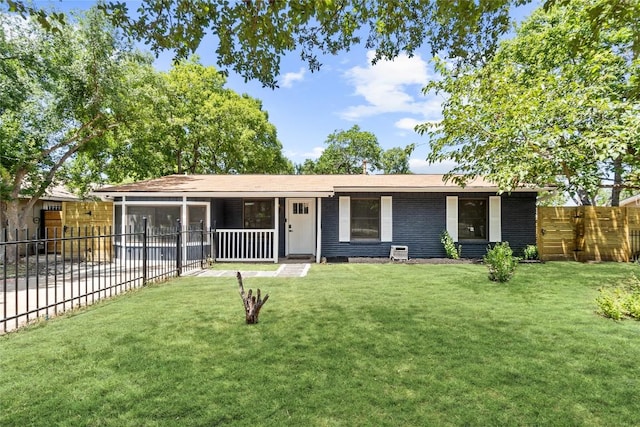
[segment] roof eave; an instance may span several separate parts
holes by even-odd
[[[468,186],[464,187],[456,186],[443,186],[421,187],[392,187],[394,186],[382,187],[379,186],[373,187],[342,186],[344,187],[335,186],[335,193],[342,192],[389,192],[408,193],[412,192],[419,193],[437,193],[450,192],[463,193],[486,192],[500,192],[499,188],[495,186]],[[553,188],[539,188],[519,187],[511,190],[510,192],[534,192],[551,190]]]
[[[271,191],[267,192],[259,191],[203,191],[196,192],[184,191],[152,192],[136,191],[123,192],[113,191],[95,191],[90,194],[105,199],[112,199],[116,197],[176,197],[199,198],[236,198],[257,197],[261,198],[302,197],[332,197],[335,193],[325,191],[321,192],[311,191],[290,192],[292,191],[282,192],[275,192]]]

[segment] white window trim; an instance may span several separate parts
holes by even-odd
[[[380,242],[392,242],[393,236],[393,209],[392,196],[380,196]],[[351,242],[351,221],[350,210],[351,200],[350,196],[339,196],[339,242]]]
[[[502,242],[501,229],[501,196],[489,196],[489,233],[488,237],[490,243],[498,242]]]
[[[488,201],[489,206],[488,219],[488,234],[487,238],[490,243],[502,242],[501,227],[501,200],[502,200],[501,196],[489,196]],[[458,196],[446,196],[446,229],[454,242],[458,242],[458,215],[459,203]]]
[[[458,196],[446,196],[446,230],[454,242],[458,242]]]
[[[339,196],[339,242],[350,242],[350,196]]]
[[[380,240],[383,242],[392,242],[393,238],[393,227],[392,204],[392,196],[381,196],[380,201],[380,217],[381,215],[380,224]]]

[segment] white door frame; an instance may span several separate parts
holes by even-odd
[[[316,230],[317,207],[315,198],[286,198],[285,225],[284,233],[286,233],[285,244],[285,256],[299,254],[297,253],[291,253],[290,234],[300,230],[290,230],[293,213],[293,203],[308,203],[309,211],[306,226],[304,233],[312,232],[309,239],[309,250],[303,254],[316,255],[317,247],[317,228]]]

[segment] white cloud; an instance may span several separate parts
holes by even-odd
[[[408,118],[403,118],[395,122],[394,125],[397,129],[415,131],[415,126],[422,124],[428,124],[435,125],[435,130],[436,129],[439,129],[441,125],[441,120],[428,120],[424,119],[420,120],[420,119],[411,118],[407,117]],[[432,131],[434,128],[431,128]]]
[[[294,82],[303,80],[306,71],[304,67],[303,67],[296,73],[292,72],[286,73],[282,78],[281,86],[287,88],[292,87]]]
[[[307,159],[311,159],[315,160],[321,155],[325,148],[323,147],[313,147],[311,151],[305,152],[303,153],[299,151],[291,150],[283,150],[285,156],[291,160],[295,162],[302,162]]]
[[[424,123],[425,122],[414,118],[403,118],[395,122],[395,127],[400,129],[413,131],[416,125]]]
[[[304,158],[317,159],[323,152],[325,148],[326,147],[313,147],[312,151],[310,152],[304,153]]]
[[[428,81],[435,77],[430,73],[428,63],[418,55],[411,58],[405,54],[401,54],[393,61],[379,61],[375,66],[370,64],[374,54],[371,50],[367,55],[368,64],[366,67],[356,66],[346,71],[344,77],[354,88],[354,94],[363,98],[365,103],[348,108],[340,114],[343,119],[354,120],[386,113],[409,113],[431,118],[436,114],[440,115],[441,102],[439,98],[432,95],[425,97],[421,91]]]

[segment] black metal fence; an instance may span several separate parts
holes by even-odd
[[[210,253],[212,234],[203,229],[202,224],[197,228],[183,228],[178,221],[177,227],[164,229],[148,229],[146,219],[141,230],[128,229],[125,233],[115,233],[109,228],[59,228],[47,230],[46,238],[29,238],[26,232],[18,230],[12,233],[5,229],[0,234],[0,333],[5,333],[35,320],[48,318],[77,307],[91,304],[99,300],[157,281],[179,276],[188,270],[202,269]]]
[[[629,239],[631,251],[631,261],[636,262],[640,260],[640,230],[631,230],[629,234]]]

